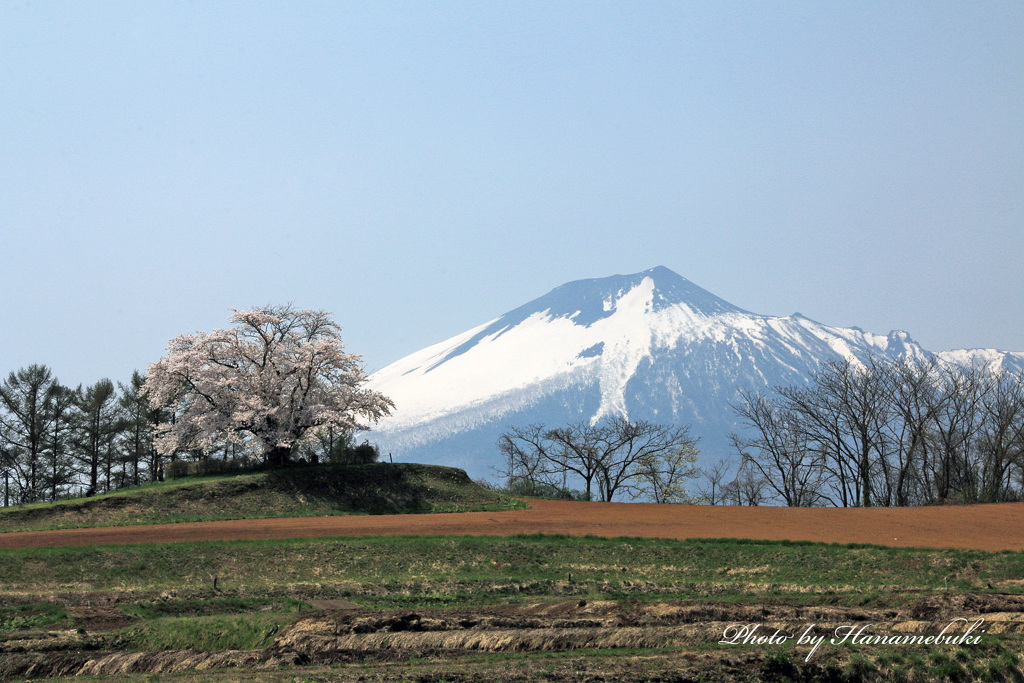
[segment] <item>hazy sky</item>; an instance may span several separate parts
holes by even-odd
[[[1022,2],[707,2],[323,3],[309,2],[6,2],[0,3],[0,374],[34,362],[49,364],[65,383],[123,380],[163,354],[168,339],[180,333],[226,326],[230,309],[285,302],[333,311],[348,344],[373,369],[490,319],[567,281],[666,266],[737,305],[759,313],[787,315],[797,311],[822,322],[882,332],[903,328],[927,348],[988,347],[1024,351],[1024,10]]]

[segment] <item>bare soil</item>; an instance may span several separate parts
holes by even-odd
[[[540,533],[553,534],[675,538],[735,538],[869,544],[899,547],[948,548],[994,551],[1024,549],[1024,503],[904,508],[793,508],[671,505],[532,500],[528,509],[493,512],[312,517],[223,521],[28,532],[0,533],[0,548],[50,547],[101,544],[117,544],[345,536],[408,535],[507,535]]]

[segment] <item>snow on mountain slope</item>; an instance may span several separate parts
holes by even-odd
[[[992,349],[960,349],[962,350],[942,351],[935,354],[945,362],[961,365],[985,365],[997,371],[1004,370],[1011,372],[1019,372],[1024,370],[1024,353],[1014,352],[1008,352]]]
[[[825,361],[839,358],[864,359],[871,353],[898,356],[927,354],[905,332],[873,335],[860,330],[826,326],[795,313],[792,317],[760,316],[738,308],[661,266],[641,273],[572,282],[483,325],[397,361],[371,376],[368,387],[387,395],[397,404],[393,416],[380,423],[371,435],[381,448],[402,460],[417,460],[464,467],[473,476],[493,476],[500,459],[494,442],[507,426],[542,422],[553,425],[617,415],[692,426],[701,437],[705,462],[726,454],[726,435],[736,428],[730,405],[742,390],[803,382]],[[1009,367],[1024,366],[1024,354],[1002,354],[994,351],[947,352],[942,356],[956,362],[999,361]]]

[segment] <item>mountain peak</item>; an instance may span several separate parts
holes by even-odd
[[[760,391],[773,386],[804,386],[823,363],[840,359],[865,361],[878,353],[896,359],[929,355],[905,333],[896,330],[887,336],[824,325],[797,314],[787,319],[744,312],[663,266],[636,273],[569,282],[506,314],[393,363],[370,377],[371,387],[393,399],[396,412],[376,427],[379,445],[403,459],[419,459],[462,467],[478,477],[500,464],[497,441],[504,428],[534,424],[560,425],[618,415],[664,423],[692,424],[708,462],[732,450],[726,435],[740,428],[731,409],[743,391]],[[980,351],[944,353],[943,360],[964,364],[991,363],[1010,368],[1024,367],[1024,355]]]
[[[548,293],[507,314],[502,318],[517,317],[523,313],[527,315],[547,310],[551,317],[571,317],[576,324],[589,325],[611,314],[620,298],[650,280],[652,284],[652,306],[655,311],[669,306],[682,304],[694,311],[706,315],[714,315],[730,312],[741,312],[739,308],[707,291],[664,266],[658,266],[638,273],[572,281],[555,288]]]
[[[658,266],[638,274],[643,277],[649,277],[655,282],[655,307],[660,308],[666,305],[683,304],[698,312],[708,315],[713,315],[725,313],[748,313],[742,309],[704,289],[682,276],[663,266]]]
[[[744,311],[698,286],[664,266],[658,266],[638,273],[572,281],[557,287],[545,294],[499,317],[478,331],[472,337],[451,350],[430,367],[428,371],[466,352],[487,337],[498,336],[535,315],[542,314],[551,319],[564,318],[579,326],[588,327],[615,314],[619,301],[650,280],[650,311],[656,311],[673,306],[685,306],[695,313],[709,316]]]

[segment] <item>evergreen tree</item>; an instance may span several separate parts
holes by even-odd
[[[49,415],[46,407],[48,392],[56,382],[49,368],[44,365],[33,364],[10,374],[0,386],[0,417],[6,442],[6,465],[11,475],[16,479],[19,489],[18,502],[34,502],[42,497],[41,487],[43,468],[43,456],[46,445]]]
[[[128,385],[119,383],[120,394],[118,405],[122,420],[122,430],[119,442],[126,472],[132,484],[137,485],[147,478],[144,468],[149,468],[148,478],[154,480],[159,463],[159,455],[155,449],[153,428],[160,420],[160,411],[151,408],[148,401],[141,392],[145,379],[144,375],[135,370]]]
[[[74,481],[74,472],[71,461],[71,442],[74,426],[74,410],[78,392],[55,381],[50,387],[46,396],[47,429],[45,439],[45,450],[43,454],[45,469],[43,488],[49,491],[50,500],[57,500]]]
[[[109,490],[111,479],[111,467],[114,456],[114,440],[120,429],[120,423],[114,386],[110,379],[103,379],[79,393],[76,402],[76,457],[81,475],[86,477],[89,490],[92,494],[98,492],[100,470],[104,469],[106,475],[105,486]]]

